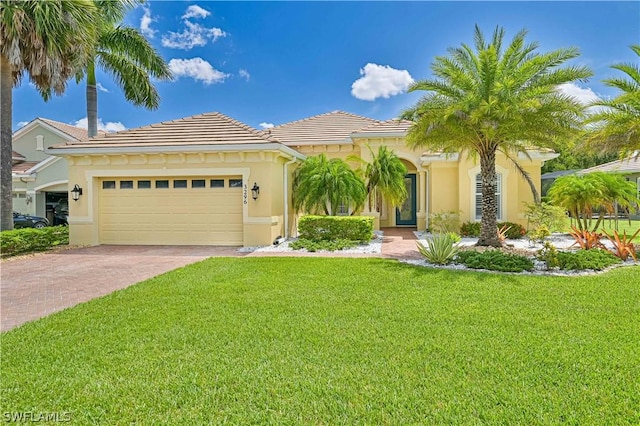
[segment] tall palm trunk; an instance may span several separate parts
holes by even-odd
[[[12,73],[12,67],[7,59],[4,55],[0,55],[0,231],[9,230],[13,229],[12,204],[12,86],[13,82]]]
[[[97,85],[95,73],[95,64],[91,60],[87,66],[87,75],[86,98],[87,102],[86,106],[87,110],[88,130],[88,136],[93,137],[97,135],[97,122],[98,118],[97,111]]]
[[[496,181],[496,166],[495,168],[496,153],[496,149],[488,149],[480,155],[481,176],[482,184],[482,208],[481,233],[477,245],[484,246],[500,247],[501,245],[497,235],[497,228]]]

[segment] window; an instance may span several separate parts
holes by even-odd
[[[115,189],[116,187],[116,182],[114,181],[103,181],[102,184],[102,188],[105,189]]]
[[[196,179],[192,180],[191,185],[192,188],[205,188],[206,186],[206,181],[203,179],[199,179],[195,180]]]
[[[173,188],[187,188],[187,180],[174,180],[173,183]]]
[[[210,182],[210,187],[213,188],[224,188],[224,180],[222,179],[211,179]]]
[[[167,180],[156,180],[155,183],[155,187],[158,189],[164,189],[169,188],[169,181]]]
[[[150,189],[151,187],[151,181],[149,180],[140,180],[139,182],[138,180],[137,187],[139,189]]]
[[[243,184],[242,179],[229,179],[229,187],[232,188],[241,188]]]
[[[13,198],[18,198],[18,199],[22,198],[26,198],[26,193],[22,193],[14,192],[12,194]]]
[[[480,220],[482,216],[482,183],[481,174],[476,174],[475,191],[475,219]],[[500,221],[502,217],[501,212],[502,191],[502,187],[501,180],[502,182],[502,177],[500,173],[496,173],[496,195],[497,217]]]
[[[120,181],[120,189],[133,189],[133,181],[129,180],[124,180],[126,181]]]

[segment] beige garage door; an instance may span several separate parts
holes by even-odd
[[[148,178],[114,178],[104,179],[99,182],[100,243],[105,244],[190,245],[226,245],[237,246],[243,243],[242,199],[243,185],[241,177],[171,177]]]

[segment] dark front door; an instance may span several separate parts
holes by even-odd
[[[396,209],[396,226],[417,226],[417,217],[416,213],[417,207],[416,192],[416,174],[409,174],[404,177],[405,185],[407,190],[408,196],[404,203],[400,207]]]

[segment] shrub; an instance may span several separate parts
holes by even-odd
[[[459,220],[460,212],[458,211],[444,211],[430,214],[429,221],[430,227],[433,233],[439,233],[458,232],[460,225],[460,218]]]
[[[567,218],[566,209],[543,202],[539,204],[535,203],[525,203],[525,216],[534,229],[537,229],[544,226],[551,232],[563,231]]]
[[[481,223],[479,222],[466,222],[461,225],[460,232],[460,234],[465,237],[479,237],[480,235],[481,227]]]
[[[509,222],[500,222],[496,225],[500,229],[505,229],[504,234],[507,239],[519,239],[523,237],[526,233],[526,229],[521,225],[517,223]]]
[[[330,251],[336,251],[345,249],[353,247],[358,245],[358,242],[344,239],[340,239],[328,241],[329,240],[321,241],[314,241],[307,239],[303,239],[301,238],[291,243],[290,247],[296,250],[306,249],[310,252],[315,252],[319,250]]]
[[[604,248],[604,246],[600,240],[603,236],[602,234],[594,231],[590,231],[585,229],[579,229],[572,225],[572,229],[569,233],[576,241],[573,245],[578,245],[581,249],[586,250],[597,248]]]
[[[363,243],[369,242],[373,236],[373,225],[374,221],[373,217],[357,216],[315,216],[309,215],[301,217],[298,225],[299,235],[300,239],[305,239],[317,242],[321,241],[344,240],[348,240]]]
[[[591,250],[580,250],[576,252],[558,252],[557,255],[560,269],[569,270],[584,270],[588,269],[593,270],[601,270],[621,262],[619,261],[621,260],[608,251],[600,249],[593,249]]]
[[[458,251],[458,247],[455,238],[448,233],[446,234],[436,234],[428,238],[426,247],[418,241],[417,244],[418,250],[430,263],[442,265],[451,263]]]
[[[637,259],[635,247],[632,241],[640,232],[640,228],[636,232],[629,237],[626,235],[626,231],[624,231],[622,238],[620,236],[617,230],[613,230],[613,235],[611,235],[604,230],[602,231],[607,237],[614,247],[614,250],[611,250],[612,253],[623,261],[626,261],[630,255],[635,262]]]
[[[534,230],[528,232],[528,237],[530,241],[541,242],[543,242],[546,238],[550,236],[551,234],[549,230],[545,225],[541,225]]]
[[[531,271],[534,267],[532,260],[526,257],[518,255],[505,253],[499,250],[488,250],[481,252],[470,250],[468,251],[461,251],[457,256],[457,261],[472,269],[483,269],[507,272],[514,272]]]
[[[0,232],[0,250],[3,257],[14,256],[14,255],[48,250],[53,247],[60,245],[66,245],[69,241],[68,227],[64,226],[58,226],[54,227],[48,227],[40,229],[26,228]]]
[[[559,266],[558,252],[554,245],[549,242],[545,242],[543,248],[538,251],[536,257],[539,260],[545,262],[546,265],[546,269],[550,269],[555,268]]]

